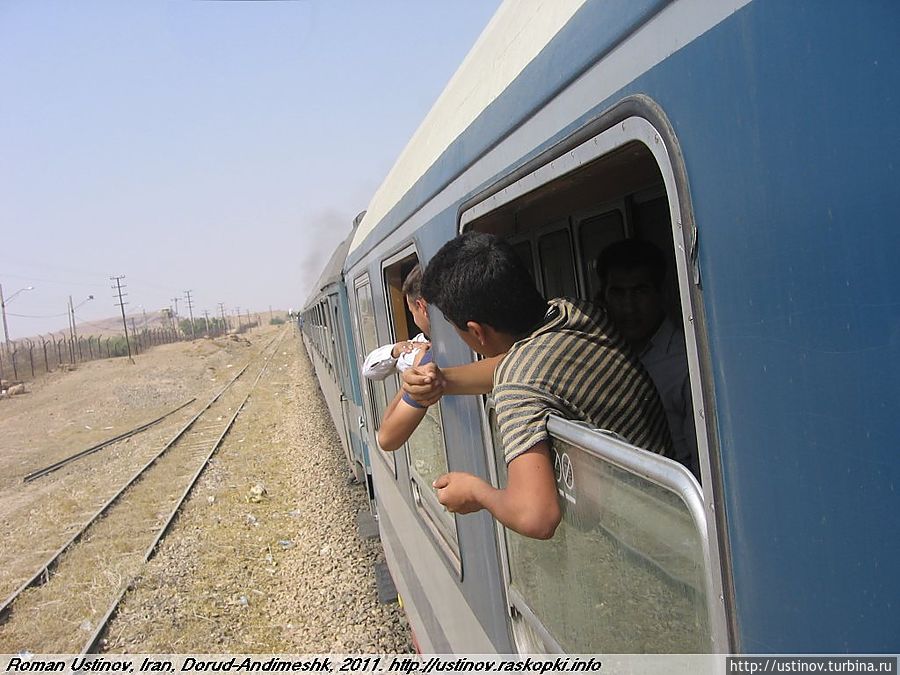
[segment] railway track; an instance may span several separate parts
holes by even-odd
[[[31,648],[39,640],[41,651],[47,653],[86,653],[95,649],[122,599],[169,529],[198,479],[228,433],[286,334],[282,333],[267,345],[142,467],[59,549],[0,605],[0,653],[14,653]]]

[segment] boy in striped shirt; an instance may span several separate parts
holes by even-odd
[[[654,385],[603,309],[576,300],[556,299],[547,302],[540,296],[525,266],[508,243],[490,234],[466,233],[446,243],[428,263],[421,288],[426,301],[438,307],[465,343],[486,359],[473,364],[441,370],[434,364],[412,368],[403,375],[405,391],[422,404],[433,404],[444,394],[493,394],[508,469],[507,487],[498,490],[479,477],[461,472],[446,473],[434,482],[439,501],[452,512],[469,513],[486,508],[499,522],[523,535],[545,539],[552,537],[561,518],[546,421],[550,413],[618,433],[632,444],[660,454],[671,454],[671,444],[665,414]]]

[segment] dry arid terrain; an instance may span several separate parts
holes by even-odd
[[[43,586],[26,591],[0,627],[0,654],[75,648],[101,623],[107,606],[64,606],[101,584],[130,588],[107,630],[101,648],[114,653],[297,653],[410,651],[409,631],[398,605],[378,603],[373,568],[384,556],[377,540],[360,540],[356,528],[356,514],[368,507],[364,488],[349,484],[343,454],[297,332],[289,326],[265,326],[236,339],[199,340],[156,347],[130,361],[122,358],[85,363],[72,372],[56,372],[28,385],[28,394],[0,400],[0,603],[33,575],[45,561],[245,365],[251,364],[240,381],[251,396],[149,563],[138,568],[136,579],[114,577],[102,564],[67,572],[67,591],[50,598]],[[24,475],[158,417],[195,397],[195,402],[147,430],[26,484]],[[268,354],[268,366],[251,392],[250,387]],[[160,483],[153,490],[164,493],[175,489]],[[115,541],[103,545],[115,556]]]

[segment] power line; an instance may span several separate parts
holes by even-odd
[[[65,315],[68,315],[68,311],[64,313],[57,314],[51,315],[26,315],[11,313],[6,313],[11,316],[22,318],[39,319],[54,318],[58,318]]]

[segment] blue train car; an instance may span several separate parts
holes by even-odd
[[[399,383],[394,379],[361,387],[359,425],[373,454],[370,464],[384,549],[421,649],[434,652],[606,652],[880,653],[898,651],[900,583],[894,564],[900,553],[897,441],[900,437],[900,298],[898,168],[900,121],[895,111],[900,81],[900,6],[893,2],[785,2],[781,0],[510,0],[502,5],[375,195],[346,250],[341,271],[355,334],[344,342],[351,370],[373,346],[408,338],[413,330],[399,290],[404,274],[462,231],[485,231],[507,237],[530,266],[544,296],[593,299],[600,288],[594,261],[609,244],[626,238],[651,241],[669,261],[665,289],[668,318],[683,332],[701,480],[681,465],[569,420],[550,418],[564,519],[552,541],[532,542],[498,526],[486,513],[455,517],[438,505],[429,482],[446,469],[472,472],[502,486],[506,475],[489,397],[445,397],[405,447],[392,455],[375,450],[377,423]],[[436,311],[430,336],[440,365],[467,363],[475,357]]]
[[[356,481],[365,483],[371,497],[372,493],[369,448],[363,430],[361,382],[356,360],[356,353],[346,288],[343,279],[342,267],[352,238],[352,233],[334,252],[314,285],[314,289],[304,306],[300,323],[302,336],[327,406],[336,426],[350,471]],[[354,229],[359,221],[361,213],[354,222]]]

